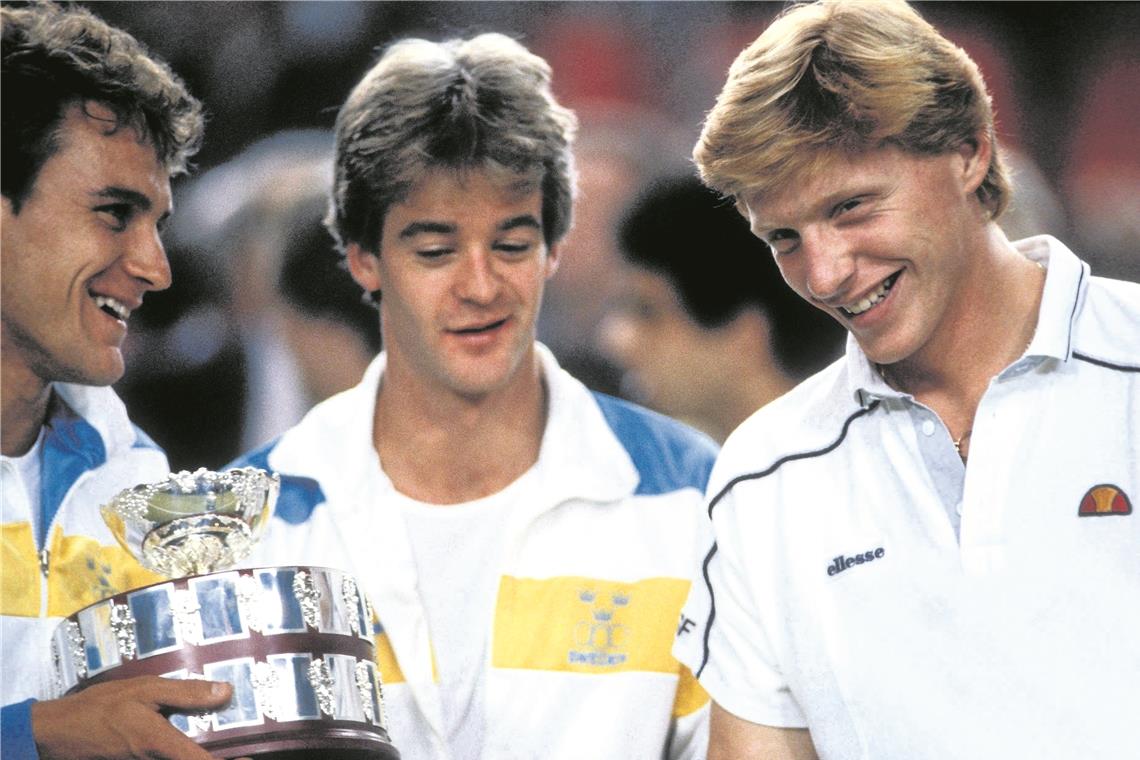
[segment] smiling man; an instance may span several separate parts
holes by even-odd
[[[591,391],[563,371],[534,335],[545,284],[558,267],[573,203],[572,143],[577,120],[551,96],[549,65],[506,36],[486,34],[442,43],[413,39],[393,43],[352,92],[337,119],[336,172],[329,223],[355,280],[378,302],[383,349],[358,386],[318,405],[293,430],[240,462],[270,468],[283,476],[277,516],[255,562],[320,564],[345,569],[360,581],[375,610],[378,656],[392,739],[406,760],[496,758],[657,758],[704,757],[708,697],[669,652],[694,555],[700,502],[716,449],[710,440],[677,422]]]
[[[169,287],[171,274],[158,231],[171,210],[170,176],[181,171],[201,140],[201,108],[170,70],[150,57],[133,38],[81,10],[64,10],[47,3],[19,8],[3,7],[2,290],[0,297],[0,349],[3,516],[2,536],[3,744],[5,758],[60,758],[161,756],[205,760],[209,756],[167,722],[160,710],[201,709],[225,704],[228,686],[139,678],[98,686],[71,697],[53,700],[50,637],[61,618],[99,599],[157,579],[118,547],[97,509],[122,488],[165,477],[168,468],[164,454],[132,424],[110,386],[125,372],[122,348],[130,318],[146,293]]]
[[[680,632],[675,650],[713,697],[709,758],[1033,758],[1124,757],[1140,753],[1140,728],[1132,706],[1140,655],[1137,639],[1108,634],[1140,627],[1140,517],[1132,509],[1140,491],[1140,286],[1091,276],[1087,265],[1054,237],[1008,241],[998,222],[1012,192],[996,142],[989,98],[976,65],[902,1],[824,1],[790,8],[738,57],[693,153],[706,183],[734,200],[756,235],[769,243],[788,286],[848,329],[847,356],[751,417],[727,440],[711,479],[707,509],[715,537],[683,614],[696,623]]]

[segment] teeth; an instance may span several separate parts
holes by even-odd
[[[841,307],[843,311],[852,316],[856,316],[865,312],[882,300],[893,285],[897,277],[896,275],[892,275],[881,283],[876,290],[855,304],[845,307]]]
[[[130,310],[120,302],[115,299],[105,296],[97,295],[93,297],[97,306],[110,314],[123,321],[127,321],[130,315]]]

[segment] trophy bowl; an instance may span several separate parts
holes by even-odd
[[[233,565],[249,556],[256,541],[270,521],[279,491],[279,476],[248,466],[219,473],[203,469],[173,473],[163,482],[139,485],[121,492],[100,510],[105,521],[120,544],[145,567],[169,578],[210,572]]]
[[[325,567],[283,566],[232,570],[174,579],[108,597],[64,619],[54,632],[52,650],[57,695],[69,694],[99,683],[145,675],[227,681],[234,687],[231,702],[224,709],[197,715],[172,714],[169,721],[216,758],[250,757],[259,760],[297,760],[316,757],[329,760],[398,760],[399,754],[388,735],[379,673],[375,664],[371,607],[351,576]]]

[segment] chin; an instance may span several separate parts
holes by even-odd
[[[125,372],[125,366],[121,361],[111,363],[68,368],[60,372],[56,380],[63,382],[100,387],[112,385],[122,379]]]
[[[898,341],[878,341],[867,343],[857,340],[858,344],[871,362],[881,365],[891,365],[906,360],[916,352],[916,348],[907,344],[902,344]]]

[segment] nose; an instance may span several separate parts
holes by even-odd
[[[500,278],[495,269],[495,260],[491,253],[482,249],[472,249],[463,256],[463,265],[459,271],[459,279],[457,283],[457,294],[463,300],[482,305],[490,304],[497,298],[500,287]]]
[[[847,242],[842,235],[832,231],[812,229],[802,231],[800,254],[805,261],[807,290],[814,299],[825,302],[831,302],[842,298],[855,273],[854,258]]]
[[[172,274],[166,252],[158,231],[154,230],[141,230],[136,238],[130,241],[128,250],[124,258],[124,266],[128,274],[134,279],[144,284],[146,290],[166,290],[172,284]]]

